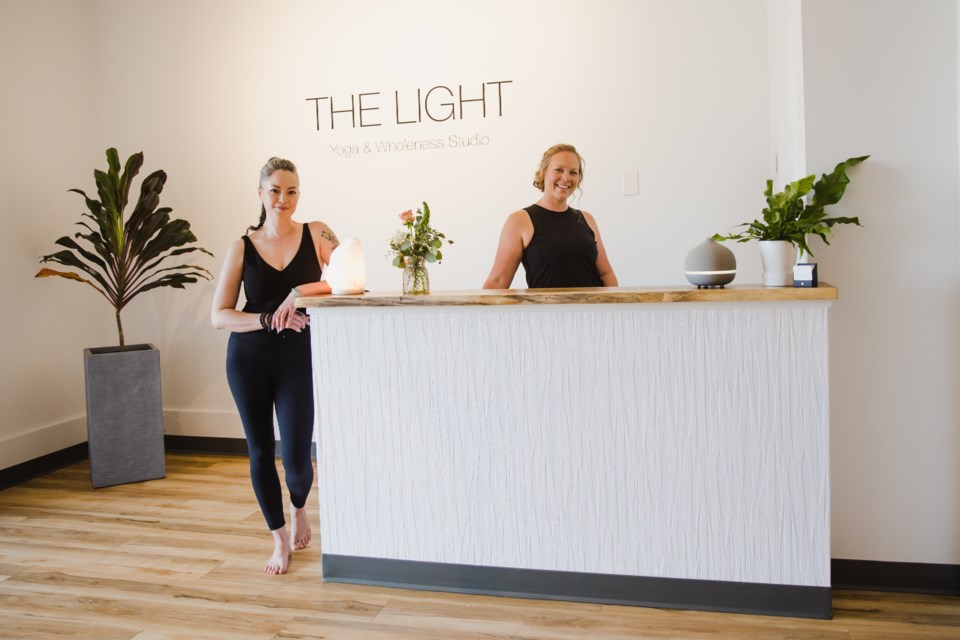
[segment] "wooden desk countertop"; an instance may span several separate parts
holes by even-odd
[[[734,285],[716,289],[698,289],[692,286],[572,288],[562,289],[503,289],[448,291],[433,291],[427,294],[403,295],[398,292],[373,292],[351,295],[324,295],[298,298],[298,306],[305,308],[425,306],[481,306],[547,304],[667,303],[686,302],[722,302],[829,301],[838,299],[838,290],[834,286],[821,282],[818,287],[810,288],[778,287],[764,287],[760,285]]]

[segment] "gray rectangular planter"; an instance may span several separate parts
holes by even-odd
[[[91,478],[94,488],[165,477],[165,462],[159,350],[151,344],[127,345],[126,351],[120,351],[118,347],[84,349],[88,441]]]

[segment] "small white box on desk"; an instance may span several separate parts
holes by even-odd
[[[818,287],[817,272],[817,263],[801,263],[794,266],[793,273],[793,287]]]

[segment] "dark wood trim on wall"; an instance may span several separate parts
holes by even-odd
[[[831,563],[832,585],[834,589],[856,589],[944,595],[960,595],[960,565],[833,559]]]
[[[164,437],[167,452],[188,453],[206,453],[224,455],[238,455],[247,456],[248,452],[246,440],[242,438],[230,438],[183,436],[172,436],[168,435]],[[316,443],[311,443],[311,458],[316,460]],[[280,458],[280,446],[278,440],[277,445],[276,456]]]
[[[226,455],[248,455],[246,440],[241,438],[204,437],[166,435],[165,442],[166,451],[180,453],[202,453]]]
[[[80,462],[88,458],[88,443],[83,442],[61,450],[0,470],[0,489],[4,489],[47,474],[58,469]]]
[[[61,468],[89,459],[88,443],[84,442],[61,450],[0,470],[0,490],[23,483]],[[165,448],[167,452],[220,454],[225,455],[247,455],[246,439],[238,438],[223,438],[164,435]]]

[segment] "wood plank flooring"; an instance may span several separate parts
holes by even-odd
[[[669,610],[425,592],[325,583],[321,582],[317,513],[311,508],[315,536],[310,548],[295,553],[287,576],[267,576],[261,572],[272,546],[249,484],[246,458],[238,457],[169,454],[166,479],[92,490],[86,462],[0,492],[0,638],[22,640],[74,638],[113,640],[284,640],[305,639],[440,640],[702,639],[706,638],[864,640],[895,639],[960,640],[960,598],[857,591],[834,592],[834,619],[827,621]]]

